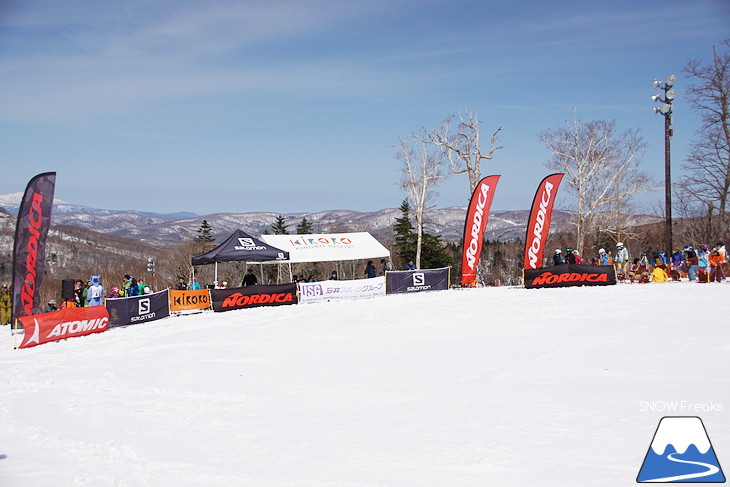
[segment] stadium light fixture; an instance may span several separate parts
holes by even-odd
[[[672,103],[676,96],[676,91],[672,88],[676,80],[676,75],[670,74],[664,82],[654,80],[651,87],[663,90],[665,94],[654,95],[650,98],[656,103],[662,103],[659,107],[653,107],[654,112],[663,115],[665,120],[664,128],[665,142],[665,235],[666,239],[665,243],[667,254],[665,255],[670,256],[673,248],[672,241],[671,188],[670,138],[674,134],[671,128],[672,108]]]

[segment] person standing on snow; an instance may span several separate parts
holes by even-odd
[[[600,248],[602,249],[599,249],[599,264],[602,265],[609,265],[609,257],[604,248]]]
[[[96,306],[103,305],[103,299],[105,294],[104,289],[101,283],[101,276],[91,276],[91,285],[88,289],[86,296],[88,302],[88,306]]]
[[[617,242],[617,251],[614,257],[614,261],[617,267],[617,272],[618,272],[624,275],[626,274],[626,267],[629,261],[629,253],[628,251],[622,242]]]
[[[12,294],[9,288],[7,283],[3,283],[0,292],[0,325],[7,325],[11,323],[12,309]]]
[[[565,263],[561,254],[562,253],[561,249],[556,249],[554,254],[553,257],[553,264],[556,266],[561,265]]]
[[[377,272],[372,260],[369,260],[366,267],[364,271],[364,275],[368,278],[372,278],[376,277]]]

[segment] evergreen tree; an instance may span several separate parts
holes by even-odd
[[[289,234],[287,226],[285,223],[285,218],[281,215],[277,215],[276,219],[274,223],[271,227],[274,235],[285,235]]]
[[[406,263],[411,260],[415,261],[416,253],[416,241],[417,237],[414,227],[410,221],[409,216],[410,210],[410,206],[407,199],[404,199],[399,208],[402,213],[401,217],[397,218],[393,228],[395,237],[394,252],[399,258],[402,263]]]
[[[303,217],[300,223],[297,227],[296,230],[297,234],[312,234],[313,230],[311,224],[307,221],[306,217]]]
[[[193,239],[197,243],[203,245],[214,242],[214,239],[211,234],[212,228],[207,220],[203,220],[200,227],[197,231],[198,235]]]
[[[447,244],[442,240],[441,236],[435,236],[424,232],[423,236],[421,262],[421,268],[428,269],[447,267],[453,265],[453,259],[447,247]]]

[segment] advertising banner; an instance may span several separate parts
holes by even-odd
[[[299,283],[300,294],[299,299],[299,303],[311,303],[338,300],[352,300],[385,295],[385,280],[383,276],[373,278],[353,280],[332,280],[317,282],[305,282]]]
[[[463,252],[461,270],[461,286],[469,286],[476,282],[479,263],[489,212],[500,175],[493,175],[484,178],[478,183],[471,198],[465,222]]]
[[[449,287],[449,282],[450,268],[446,268],[417,270],[409,271],[390,271],[386,273],[386,294],[405,293],[439,290],[447,290]]]
[[[544,178],[538,187],[534,198],[529,220],[527,225],[523,269],[537,269],[542,268],[544,251],[549,231],[553,208],[559,186],[564,174],[560,173],[555,173]]]
[[[199,290],[169,290],[170,296],[170,311],[173,312],[191,310],[208,309],[211,305],[210,294],[208,289],[203,289]]]
[[[531,288],[562,287],[577,286],[599,286],[612,285],[616,284],[615,270],[613,266],[607,265],[603,266],[579,264],[566,264],[562,265],[533,270],[529,269],[524,269],[524,288]]]
[[[274,306],[295,304],[298,302],[296,292],[297,288],[295,283],[289,283],[280,285],[257,285],[238,288],[226,289],[215,289],[211,290],[212,303],[214,312],[220,312],[253,307],[264,306]]]
[[[46,247],[46,239],[50,225],[52,208],[54,197],[56,172],[49,172],[37,175],[28,183],[18,211],[14,242],[13,259],[12,319],[33,315],[40,313],[40,297],[39,293],[44,272]]]
[[[106,308],[102,306],[94,306],[92,307],[73,307],[36,315],[20,317],[19,319],[24,329],[23,338],[19,348],[28,348],[41,344],[73,337],[82,336],[106,331],[109,326],[109,318]]]
[[[105,305],[108,310],[110,321],[110,327],[122,326],[126,325],[142,323],[168,317],[170,313],[169,300],[169,290],[165,290],[156,293],[122,298],[107,299]]]

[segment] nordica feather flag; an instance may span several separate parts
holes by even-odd
[[[525,244],[524,261],[524,269],[537,269],[542,268],[544,249],[549,231],[553,208],[556,194],[564,173],[555,173],[544,178],[538,187],[533,202],[527,228]]]
[[[477,280],[477,268],[479,261],[489,213],[497,183],[500,177],[499,175],[493,175],[484,178],[478,183],[471,198],[465,222],[463,250],[461,273],[461,286],[469,286]]]
[[[44,272],[45,262],[46,239],[50,225],[51,214],[54,197],[56,172],[50,172],[37,175],[29,182],[19,208],[14,241],[13,266],[13,304],[12,311],[13,319],[38,314],[40,303],[40,288]]]

